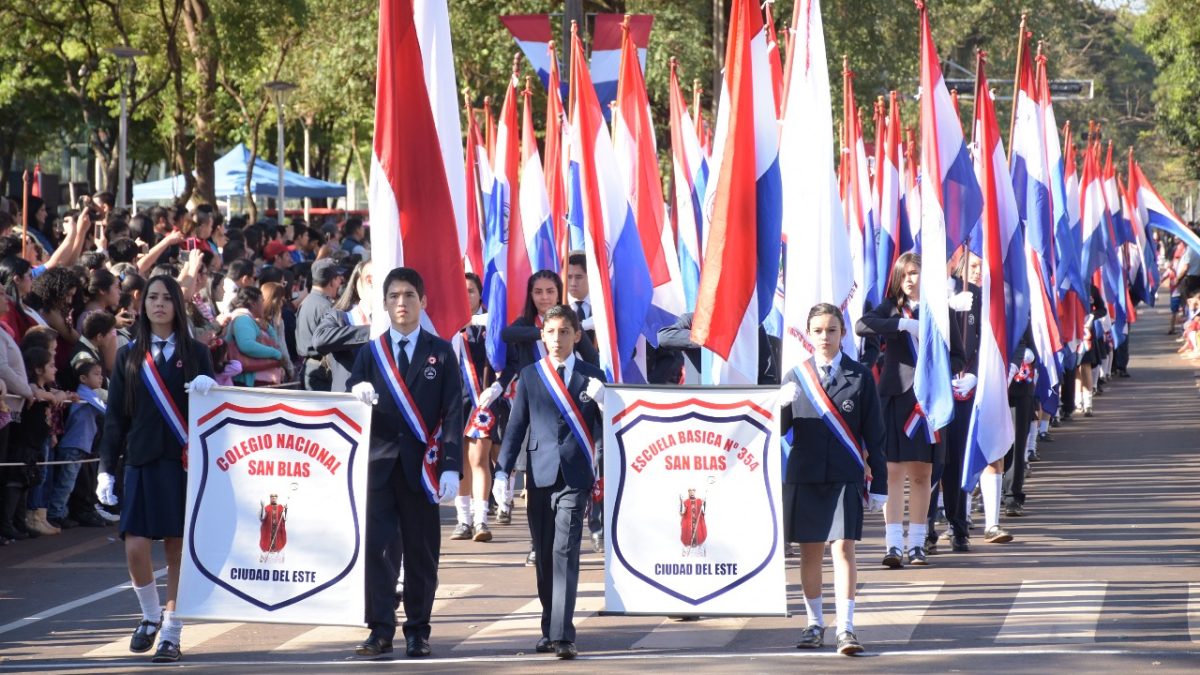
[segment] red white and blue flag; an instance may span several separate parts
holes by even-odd
[[[1144,220],[1147,226],[1169,233],[1187,244],[1195,254],[1200,255],[1200,239],[1172,209],[1160,195],[1138,165],[1134,162],[1136,188],[1131,180],[1130,190],[1136,190],[1138,206],[1145,213]]]
[[[588,261],[588,277],[600,363],[610,382],[624,382],[623,375],[627,368],[636,368],[631,361],[650,306],[653,288],[637,226],[619,170],[610,135],[585,64],[582,42],[576,32],[572,39],[571,61],[570,170],[572,195],[571,206],[584,232],[584,246]]]
[[[380,0],[375,124],[369,193],[373,257],[377,268],[386,270],[407,265],[420,273],[428,289],[438,289],[438,301],[429,305],[428,317],[438,335],[452,335],[467,322],[470,312],[463,280],[463,257],[466,246],[466,191],[461,126],[446,0]],[[383,288],[375,288],[374,334],[382,333],[388,326],[387,314],[382,309]]]
[[[544,167],[547,194],[553,226],[555,246],[560,262],[560,269],[565,268],[568,251],[567,203],[568,198],[564,177],[567,172],[568,155],[565,150],[567,141],[565,130],[565,110],[563,102],[564,93],[559,85],[560,81],[555,45],[553,41],[546,47],[553,56],[551,58],[545,127],[545,162]]]
[[[546,187],[546,181],[534,131],[531,100],[532,94],[527,80],[525,89],[522,94],[523,102],[521,157],[522,162],[519,197],[521,237],[516,240],[526,258],[516,268],[528,269],[530,274],[542,270],[560,271],[560,257],[556,247],[553,219]],[[516,247],[511,247],[510,252],[510,265],[512,260],[511,253]]]
[[[1069,290],[1073,290],[1081,298],[1089,292],[1079,271],[1077,238],[1071,235],[1078,218],[1077,178],[1067,174],[1048,82],[1047,61],[1045,55],[1037,55],[1037,102],[1041,120],[1046,164],[1049,177],[1052,227],[1052,246],[1053,256],[1049,256],[1052,272],[1056,305]],[[1073,204],[1069,196],[1068,182],[1071,178],[1076,180],[1075,188],[1076,194]]]
[[[487,333],[485,341],[489,362],[497,372],[504,368],[507,346],[500,337],[502,330],[520,314],[524,301],[525,282],[534,270],[529,269],[528,255],[522,246],[512,246],[514,233],[518,243],[523,241],[519,203],[519,153],[516,105],[516,67],[510,77],[496,133],[492,185],[487,213],[485,248],[484,304],[488,309]]]
[[[912,236],[909,226],[905,198],[901,124],[897,91],[890,91],[885,130],[877,130],[883,149],[877,181],[879,188],[879,242],[876,258],[877,269],[876,275],[879,298],[866,298],[876,305],[886,290],[894,264],[901,254],[913,248]]]
[[[606,120],[610,117],[610,104],[617,99],[624,23],[628,20],[632,40],[636,47],[640,68],[644,73],[649,39],[654,19],[654,15],[627,15],[611,13],[595,15],[592,37],[590,68],[590,77],[594,85],[598,102]]]
[[[549,14],[528,14],[526,15],[508,15],[499,17],[501,21],[513,36],[530,65],[536,72],[543,86],[550,90],[550,72],[556,68],[555,56],[549,48],[552,41],[552,26]]]
[[[1132,146],[1129,151],[1128,164],[1128,172],[1129,180],[1124,193],[1127,207],[1127,214],[1136,242],[1131,247],[1130,265],[1131,297],[1150,306],[1154,305],[1160,280],[1157,264],[1157,253],[1153,239],[1147,230],[1148,211],[1140,201],[1140,170],[1133,156]]]
[[[847,326],[851,325],[849,310],[851,304],[863,304],[855,286],[854,271],[834,165],[834,143],[830,86],[820,4],[818,0],[803,0],[795,6],[793,50],[789,57],[789,80],[785,87],[787,95],[780,139],[780,172],[788,187],[782,195],[785,248],[782,365],[785,372],[811,358],[811,347],[808,343],[806,319],[812,306],[824,302],[840,307]],[[841,348],[852,357],[857,356],[857,346],[852,331],[847,331]]]
[[[679,84],[676,65],[672,58],[670,73],[670,120],[673,190],[671,195],[673,227],[678,244],[679,264],[686,311],[694,311],[698,290],[703,258],[704,226],[703,207],[708,179],[708,165]]]
[[[716,173],[705,258],[692,328],[692,340],[710,351],[712,365],[701,374],[711,384],[755,384],[758,376],[758,332],[760,323],[769,315],[779,274],[781,239],[781,179],[779,161],[779,138],[766,37],[761,10],[755,0],[735,0],[731,7],[725,71],[712,163]]]
[[[483,261],[486,217],[485,203],[480,179],[481,173],[478,150],[482,146],[482,142],[473,109],[468,106],[466,110],[467,123],[465,157],[465,169],[467,193],[466,211],[467,241],[465,256],[465,267],[482,278],[485,273],[485,266]],[[490,187],[490,168],[487,168],[488,178]],[[486,151],[482,157],[486,163]]]
[[[845,147],[842,154],[842,160],[845,164],[844,174],[846,178],[843,208],[845,221],[849,235],[856,290],[856,300],[847,309],[853,326],[864,311],[864,300],[877,303],[881,297],[877,277],[878,271],[875,259],[877,244],[877,221],[873,206],[870,176],[865,145],[862,135],[862,125],[854,95],[854,74],[846,61],[843,68],[844,88],[843,113]]]
[[[1108,145],[1105,165],[1103,172],[1103,189],[1108,237],[1104,251],[1105,255],[1102,267],[1102,276],[1105,296],[1107,300],[1112,321],[1112,335],[1115,348],[1124,341],[1130,318],[1130,310],[1127,300],[1127,288],[1125,271],[1121,256],[1121,250],[1124,245],[1131,242],[1132,238],[1127,232],[1127,227],[1122,208],[1121,192],[1117,184],[1116,175],[1112,159],[1112,141]]]
[[[1006,314],[1009,309],[1006,301],[1004,257],[1008,250],[1007,241],[1017,235],[1018,223],[993,104],[984,74],[983,59],[981,54],[977,68],[976,139],[979,155],[975,166],[984,198],[979,231],[982,241],[980,332],[976,388],[968,430],[961,487],[966,490],[972,489],[985,466],[1006,454],[1015,437],[1013,422],[1008,403],[1008,343]],[[1002,192],[1009,193],[1006,201]]]
[[[953,418],[954,399],[950,381],[949,347],[951,343],[948,298],[950,288],[946,265],[950,253],[964,241],[966,233],[979,221],[982,199],[960,124],[943,77],[924,2],[917,0],[921,24],[921,169],[924,176],[920,182],[921,228],[918,244],[922,258],[920,281],[919,351],[914,376],[914,392],[931,430],[939,430]]]

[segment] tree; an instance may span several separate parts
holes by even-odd
[[[1138,20],[1136,35],[1142,41],[1158,68],[1153,97],[1160,132],[1184,150],[1186,165],[1192,177],[1200,175],[1200,98],[1197,94],[1200,90],[1200,3],[1195,0],[1150,0],[1146,13]]]

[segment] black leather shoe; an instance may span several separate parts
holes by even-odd
[[[591,536],[594,552],[599,553],[604,553],[604,545],[603,534],[600,532],[593,532]]]
[[[180,661],[182,655],[178,645],[168,640],[162,640],[159,644],[157,649],[151,660],[154,663],[170,663]]]
[[[525,567],[533,567],[536,563],[537,557],[536,550],[531,549],[527,555],[525,562]]]
[[[161,615],[158,621],[154,622],[143,620],[135,631],[130,642],[130,651],[136,653],[143,653],[148,651],[153,647],[158,635],[162,620]]]
[[[924,543],[924,551],[926,555],[935,555],[937,552],[938,537],[932,530],[926,537]]]
[[[886,567],[893,569],[897,569],[903,567],[903,555],[900,549],[896,547],[889,548],[882,561],[882,564]]]
[[[955,552],[969,552],[970,550],[969,538],[965,536],[954,536],[952,539],[952,550]]]
[[[863,647],[853,632],[846,631],[839,634],[837,638],[837,650],[839,654],[850,656],[856,655],[863,652]]]
[[[547,637],[543,636],[537,643],[535,647],[535,652],[540,653],[550,653],[555,651],[555,643]]]
[[[799,641],[796,645],[798,649],[817,649],[823,646],[823,639],[825,628],[814,624],[808,626],[802,630]]]
[[[355,654],[360,657],[374,658],[393,651],[393,645],[392,640],[383,638],[373,634],[355,648]]]
[[[928,564],[925,551],[923,547],[918,546],[910,549],[908,553],[908,561],[910,565],[923,566]]]
[[[430,644],[426,639],[418,637],[407,638],[406,653],[407,657],[419,658],[428,657],[432,654]]]
[[[576,646],[574,642],[564,640],[556,642],[555,651],[556,657],[560,659],[574,659],[578,653]]]

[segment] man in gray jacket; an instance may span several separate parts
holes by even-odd
[[[332,258],[324,258],[313,263],[311,269],[313,289],[300,305],[296,321],[296,344],[298,353],[304,356],[303,373],[304,389],[312,391],[329,391],[331,383],[329,370],[322,364],[320,355],[313,346],[313,335],[322,317],[332,311],[333,304],[344,281],[345,273]]]

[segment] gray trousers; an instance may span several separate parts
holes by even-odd
[[[538,594],[542,607],[541,628],[542,636],[554,641],[575,641],[576,634],[573,619],[578,587],[580,563],[580,546],[585,506],[591,495],[590,490],[567,486],[560,474],[554,485],[546,488],[528,486],[528,518],[533,547],[536,552],[535,566]]]

